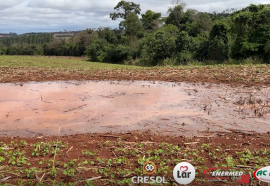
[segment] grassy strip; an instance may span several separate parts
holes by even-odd
[[[139,68],[141,67],[134,66],[122,65],[114,64],[102,63],[94,62],[90,62],[85,58],[64,57],[60,57],[52,56],[54,57],[42,56],[0,56],[0,67],[20,67],[24,66],[31,67],[42,67],[46,69],[65,68],[71,69],[75,68],[86,69],[113,69],[134,68]]]

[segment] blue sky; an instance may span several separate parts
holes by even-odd
[[[117,28],[120,20],[112,21],[109,17],[110,13],[114,12],[113,8],[120,0],[40,0],[1,0],[0,7],[0,33],[16,32],[20,34],[27,32],[44,32],[70,30],[83,30],[87,28],[110,27]],[[216,11],[221,12],[228,8],[242,8],[252,3],[255,4],[270,4],[270,0],[240,0],[236,1],[230,0],[187,0],[187,8],[194,8],[199,11],[210,12]],[[146,10],[152,10],[156,12],[161,12],[162,16],[166,16],[168,8],[171,4],[171,0],[133,0],[133,2],[140,4],[142,9],[141,13],[145,13]]]

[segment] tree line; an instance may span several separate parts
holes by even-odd
[[[115,12],[110,14],[110,18],[113,20],[121,19],[118,29],[105,28],[93,29],[87,29],[68,39],[58,39],[44,35],[18,36],[0,40],[0,53],[8,55],[37,55],[78,56],[87,55],[91,61],[148,66],[163,65],[175,65],[186,64],[193,61],[201,63],[225,63],[223,62],[251,59],[259,59],[260,62],[269,63],[270,49],[270,4],[264,4],[256,5],[252,4],[240,10],[234,9],[228,9],[221,13],[212,13],[200,12],[194,9],[187,8],[185,3],[175,0],[171,7],[169,8],[167,17],[161,17],[161,13],[148,10],[142,15],[140,5],[133,2],[121,1],[114,7]]]

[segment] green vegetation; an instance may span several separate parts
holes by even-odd
[[[49,33],[48,34],[44,34],[24,35],[17,35],[12,37],[2,38],[0,40],[0,56],[1,54],[14,55],[42,55],[43,53],[43,47],[42,49],[43,44],[48,43],[53,41],[53,34]]]
[[[247,59],[253,63],[269,63],[270,49],[270,36],[269,32],[270,26],[270,4],[256,5],[252,4],[247,7],[240,10],[232,9],[219,14],[200,12],[194,9],[186,8],[186,4],[176,0],[168,10],[168,17],[161,18],[161,13],[148,10],[142,15],[140,5],[133,2],[121,1],[113,8],[117,11],[109,15],[112,20],[121,19],[118,29],[103,28],[86,30],[76,33],[78,34],[67,39],[54,38],[49,34],[16,36],[8,38],[0,39],[0,54],[13,55],[42,55],[65,56],[78,56],[87,55],[91,61],[147,66],[166,65],[185,65],[190,63],[205,64],[222,64],[226,63],[237,64],[241,63]]]
[[[141,68],[139,67],[133,66],[112,64],[104,63],[93,62],[89,62],[85,59],[79,58],[70,59],[66,58],[49,57],[31,56],[0,56],[0,67],[20,67],[24,66],[29,67],[43,67],[47,69],[63,68],[72,69],[74,68],[79,69],[111,69],[132,68]]]
[[[4,183],[27,185],[56,185],[55,183],[62,183],[59,185],[74,185],[78,184],[91,185],[134,185],[131,181],[132,176],[144,176],[142,166],[147,160],[156,163],[157,169],[154,175],[164,176],[169,185],[173,184],[172,171],[177,163],[184,161],[191,162],[197,169],[197,174],[195,182],[199,183],[208,182],[202,173],[205,169],[216,167],[244,167],[246,173],[268,164],[270,160],[268,155],[270,151],[264,148],[259,147],[255,149],[246,147],[244,149],[241,144],[232,146],[230,145],[209,142],[209,138],[198,143],[195,138],[185,138],[182,144],[177,143],[148,141],[142,142],[125,141],[120,138],[117,140],[97,140],[83,141],[79,143],[75,142],[77,147],[64,141],[45,140],[45,142],[31,142],[26,146],[22,147],[20,142],[12,139],[8,143],[0,142],[1,172],[0,179],[6,179]],[[8,175],[16,175],[16,179],[9,179]],[[53,157],[57,148],[57,155],[54,161]],[[237,182],[231,181],[230,185],[237,185]],[[106,150],[106,158],[101,158]],[[37,154],[30,153],[36,150]],[[243,142],[247,138],[241,138]],[[75,155],[79,159],[74,159]],[[43,163],[45,158],[47,163]],[[153,137],[158,139],[158,136]],[[76,148],[76,151],[71,149]]]

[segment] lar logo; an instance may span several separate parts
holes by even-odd
[[[152,174],[156,171],[156,167],[155,163],[151,162],[152,161],[148,161],[144,163],[143,167],[143,171],[147,174]]]
[[[195,178],[195,169],[191,164],[186,162],[184,162],[177,164],[174,168],[173,173],[174,179],[180,184],[188,184],[192,182]]]

